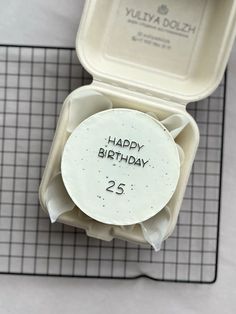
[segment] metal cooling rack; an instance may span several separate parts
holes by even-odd
[[[71,49],[29,47],[0,46],[0,167],[0,182],[1,186],[0,205],[0,272],[6,273],[42,275],[73,276],[116,278],[134,278],[145,276],[158,280],[208,283],[214,282],[217,272],[220,197],[225,91],[226,83],[225,79],[214,94],[203,101],[188,106],[189,111],[197,121],[201,134],[201,141],[191,175],[177,226],[173,235],[165,242],[161,251],[156,253],[151,249],[118,240],[105,242],[87,237],[83,231],[59,224],[51,224],[40,208],[38,201],[38,188],[53,136],[58,116],[62,103],[70,91],[81,85],[87,84],[92,80],[78,62],[75,51]]]

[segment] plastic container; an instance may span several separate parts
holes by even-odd
[[[76,42],[77,53],[82,64],[93,77],[93,81],[91,85],[78,88],[67,97],[62,108],[50,153],[40,187],[40,201],[45,213],[50,208],[62,208],[62,213],[57,221],[80,228],[85,229],[88,235],[105,240],[110,240],[115,237],[139,243],[146,243],[145,231],[146,227],[151,231],[153,224],[126,226],[124,227],[101,223],[88,217],[72,203],[65,190],[60,174],[61,158],[64,146],[71,133],[78,124],[91,115],[102,110],[113,108],[127,108],[151,113],[157,116],[160,121],[170,118],[172,129],[178,129],[179,125],[173,128],[174,121],[171,117],[177,115],[183,117],[183,126],[175,139],[184,156],[177,188],[167,207],[155,216],[155,227],[160,234],[161,241],[165,239],[172,233],[176,223],[199,140],[199,133],[197,125],[193,119],[186,111],[186,104],[206,97],[213,92],[221,81],[234,40],[236,19],[236,1],[200,0],[181,0],[177,1],[169,0],[160,1],[152,0],[145,1],[137,0],[102,0],[88,0],[86,1]]]

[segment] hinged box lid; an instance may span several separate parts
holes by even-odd
[[[87,0],[85,5],[80,27],[77,38],[76,47],[80,61],[89,73],[93,75],[94,79],[149,94],[181,103],[186,103],[198,100],[207,96],[216,88],[222,78],[235,37],[236,13],[236,1],[232,0],[140,0]]]

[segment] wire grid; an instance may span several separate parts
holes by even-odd
[[[110,243],[87,237],[83,231],[58,223],[51,225],[48,219],[40,208],[38,200],[38,189],[52,140],[62,103],[70,91],[91,81],[90,77],[78,62],[75,51],[71,49],[30,47],[0,46],[0,112],[1,150],[0,173],[1,187],[0,204],[0,272],[5,273],[114,278],[136,278],[140,276],[146,276],[156,280],[171,281],[198,282],[203,283],[212,282],[216,279],[217,267],[219,223],[219,208],[221,173],[224,108],[225,80],[213,95],[203,101],[189,105],[188,109],[198,123],[201,134],[201,141],[191,175],[177,226],[172,236],[165,242],[161,251],[156,253],[148,247],[136,245],[116,239]]]

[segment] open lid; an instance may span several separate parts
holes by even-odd
[[[127,0],[87,0],[85,6],[77,39],[76,46],[80,61],[87,70],[97,80],[161,97],[183,103],[194,101],[208,96],[219,84],[224,72],[234,40],[236,19],[236,1],[232,0]]]

